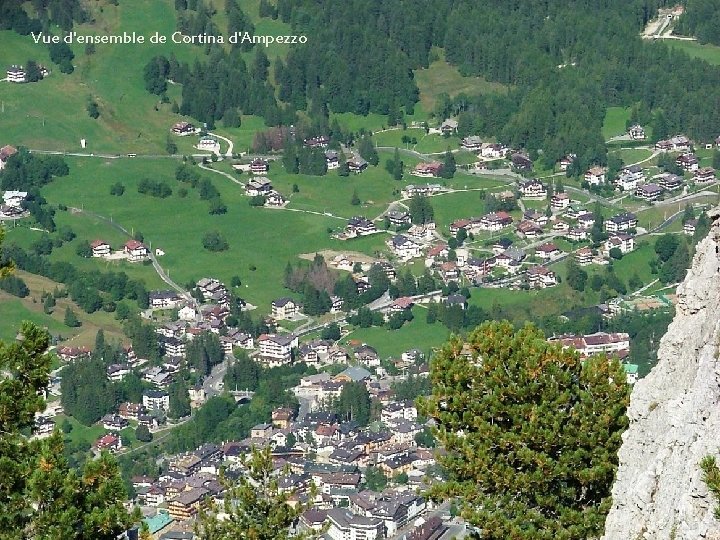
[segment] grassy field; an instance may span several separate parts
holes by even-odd
[[[109,152],[164,153],[166,136],[170,125],[182,118],[170,112],[170,104],[158,104],[158,97],[150,94],[144,88],[142,67],[155,55],[173,53],[182,61],[191,61],[202,53],[202,48],[171,43],[163,44],[115,44],[97,45],[95,54],[85,55],[84,45],[73,45],[75,72],[69,75],[63,74],[49,61],[47,47],[33,42],[31,36],[20,36],[7,30],[0,33],[0,64],[25,63],[30,58],[49,66],[52,76],[36,84],[16,85],[3,83],[4,113],[0,113],[6,139],[34,148],[74,151],[80,150],[80,138],[86,138],[89,152]],[[94,9],[102,9],[102,15],[96,18],[103,24],[86,24],[75,28],[79,34],[116,34],[125,31],[134,31],[147,37],[156,32],[169,36],[175,29],[175,12],[170,0],[151,2],[129,0],[116,7],[103,2],[95,5]],[[97,120],[90,119],[85,109],[90,96],[99,103],[101,115]],[[192,141],[178,140],[179,152],[188,152]],[[171,88],[171,98],[179,96],[179,88]]]
[[[602,129],[603,138],[608,139],[615,136],[622,135],[626,132],[626,122],[630,116],[630,107],[608,107],[606,113]]]
[[[438,98],[442,93],[454,97],[462,93],[469,95],[474,95],[493,92],[504,92],[508,88],[502,84],[488,81],[480,77],[463,77],[455,66],[448,64],[444,59],[444,51],[434,48],[433,53],[437,55],[438,59],[430,64],[428,68],[415,71],[415,77],[420,93],[420,102],[423,109],[429,113],[434,111]]]
[[[227,214],[219,216],[208,215],[208,202],[199,200],[198,194],[192,189],[185,199],[177,197],[178,184],[174,179],[175,163],[168,160],[107,160],[70,158],[71,172],[69,176],[46,187],[43,193],[50,202],[83,207],[104,216],[110,216],[125,228],[143,231],[146,243],[164,250],[166,254],[159,261],[170,272],[171,277],[181,284],[209,275],[228,281],[235,275],[239,275],[244,285],[243,297],[265,310],[272,299],[283,294],[282,275],[287,262],[296,260],[298,253],[311,253],[325,249],[346,250],[346,243],[330,238],[327,229],[344,225],[340,219],[298,212],[250,207],[241,187],[217,175],[211,177],[228,209]],[[166,180],[176,192],[168,198],[162,200],[137,193],[137,184],[142,177]],[[215,230],[221,232],[230,244],[230,250],[219,253],[213,253],[203,249],[201,243],[202,234]],[[120,180],[127,188],[120,200],[109,195],[109,184]],[[370,238],[376,246],[381,239]],[[351,191],[347,192],[348,208]],[[190,256],[193,264],[187,264]],[[205,178],[211,174],[203,172]],[[364,175],[359,175],[359,183]]]
[[[701,44],[694,41],[672,40],[664,40],[664,43],[673,48],[679,49],[685,52],[692,57],[698,58],[714,65],[720,65],[720,47],[712,44]]]
[[[31,292],[23,300],[0,291],[0,339],[8,340],[14,338],[21,325],[22,321],[27,320],[47,329],[54,336],[61,336],[64,341],[75,346],[90,346],[94,344],[96,334],[99,329],[103,329],[107,340],[125,340],[120,323],[114,318],[113,314],[100,311],[89,315],[83,311],[73,302],[66,298],[57,299],[56,305],[51,315],[44,313],[41,298],[42,292],[52,292],[55,288],[62,289],[63,285],[42,277],[17,270],[16,275],[24,280]],[[82,324],[79,328],[69,328],[63,324],[65,311],[68,306],[72,309]]]
[[[427,353],[432,348],[439,347],[446,341],[450,334],[449,330],[441,323],[427,324],[426,319],[427,309],[417,305],[413,310],[414,320],[406,324],[399,330],[395,331],[380,327],[366,328],[358,328],[343,338],[342,343],[346,344],[349,340],[356,340],[374,346],[382,359],[390,357],[399,358],[404,351],[415,348]]]
[[[612,152],[620,157],[625,165],[629,165],[644,160],[648,158],[652,155],[652,151],[648,149],[642,148],[624,148],[619,150]]]

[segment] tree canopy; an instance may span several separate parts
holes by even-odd
[[[454,336],[431,363],[432,396],[420,400],[420,412],[436,420],[435,436],[449,452],[439,460],[449,475],[449,481],[432,487],[431,496],[438,499],[458,497],[463,517],[482,530],[484,539],[553,540],[595,537],[600,535],[611,503],[610,492],[618,462],[617,454],[628,420],[625,414],[629,398],[624,372],[617,361],[598,355],[581,362],[577,352],[547,343],[542,333],[530,324],[516,332],[509,322],[489,322],[481,325],[469,335],[466,342]]]

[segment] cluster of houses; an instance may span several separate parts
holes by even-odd
[[[246,439],[214,444],[205,444],[193,451],[170,456],[163,473],[155,477],[133,477],[134,503],[142,507],[147,520],[162,521],[160,532],[181,529],[211,500],[222,501],[225,495],[220,470],[230,479],[248,474],[247,458],[253,448],[269,448],[280,489],[291,493],[288,503],[293,506],[301,503],[308,506],[294,527],[299,531],[325,531],[328,538],[339,540],[378,540],[404,533],[409,540],[441,539],[449,526],[438,516],[428,516],[435,506],[417,493],[427,486],[436,462],[433,451],[419,444],[415,438],[425,429],[412,402],[394,399],[390,379],[379,379],[362,367],[351,367],[333,377],[326,373],[303,377],[293,391],[301,398],[310,401],[310,409],[299,419],[293,409],[281,408],[273,410],[270,422],[254,426]],[[363,383],[383,407],[371,430],[322,408],[329,397],[337,396],[347,382]],[[372,491],[364,486],[370,468],[385,475],[390,484],[381,491]],[[110,432],[98,441],[103,447],[119,449],[121,445]],[[115,428],[122,423],[116,418],[106,418]]]
[[[257,177],[252,177],[245,185],[245,193],[250,197],[262,196],[265,199],[264,206],[274,208],[283,208],[288,202],[280,193],[273,188],[272,183],[269,179],[261,176]]]
[[[176,135],[181,136],[193,135],[198,134],[200,130],[190,123],[183,121],[174,124],[171,128],[171,132]]]
[[[577,350],[582,358],[586,358],[592,355],[603,353],[618,358],[621,362],[626,373],[627,379],[629,384],[633,384],[637,381],[638,373],[638,366],[627,361],[630,353],[630,338],[628,333],[616,333],[596,332],[596,333],[584,335],[576,335],[570,334],[551,337],[547,340],[552,343],[558,343],[564,348],[573,348]]]
[[[508,147],[499,143],[483,142],[479,136],[469,136],[462,139],[460,143],[460,147],[465,150],[476,153],[480,159],[487,160],[501,159],[507,156],[510,150]]]
[[[134,239],[129,240],[123,244],[122,250],[113,252],[111,244],[101,239],[95,239],[90,244],[92,252],[92,257],[101,258],[123,258],[131,262],[144,262],[150,255],[150,250],[144,243]]]

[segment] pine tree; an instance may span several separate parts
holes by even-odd
[[[456,163],[455,158],[449,147],[448,148],[445,154],[443,165],[441,172],[441,177],[448,179],[453,178],[456,171]]]
[[[75,327],[79,327],[81,324],[73,310],[69,307],[67,307],[65,312],[64,319],[64,324],[69,327],[73,328]]]
[[[278,477],[273,468],[273,463],[269,447],[262,450],[254,450],[247,461],[248,472],[246,476],[241,476],[236,484],[228,486],[223,507],[211,505],[210,512],[201,512],[196,527],[196,533],[204,540],[233,540],[242,538],[256,540],[310,540],[318,537],[314,532],[290,533],[290,527],[306,508],[303,504],[291,506],[288,502],[293,494],[292,491],[279,489]],[[230,516],[226,519],[219,519],[216,514],[222,511]]]
[[[420,400],[419,411],[438,422],[433,434],[449,453],[439,459],[449,476],[448,481],[432,486],[430,494],[436,500],[458,499],[463,517],[481,530],[485,540],[541,540],[600,537],[610,505],[611,488],[618,462],[617,454],[628,420],[625,413],[630,398],[625,375],[618,361],[595,355],[582,362],[577,352],[548,343],[542,333],[529,324],[516,332],[510,322],[489,322],[481,325],[468,336],[466,343],[454,336],[436,356],[431,366],[432,396]]]
[[[26,321],[21,328],[22,340],[11,344],[0,344],[0,371],[15,375],[0,379],[0,462],[2,466],[2,486],[13,488],[0,490],[0,530],[6,538],[52,538],[113,540],[132,523],[122,503],[125,496],[117,465],[109,455],[103,454],[99,460],[88,461],[82,471],[71,471],[64,456],[63,440],[60,431],[43,440],[31,440],[25,435],[34,425],[35,413],[43,410],[45,405],[40,393],[47,387],[50,368],[50,358],[46,351],[49,344],[49,335]]]

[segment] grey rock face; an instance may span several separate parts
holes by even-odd
[[[613,505],[606,521],[604,540],[720,540],[720,523],[712,515],[716,502],[706,489],[698,463],[705,455],[714,454],[720,458],[720,362],[718,358],[718,338],[720,322],[720,211],[716,210],[709,214],[714,221],[709,236],[699,243],[691,268],[684,283],[677,289],[679,298],[675,317],[660,343],[658,362],[649,375],[635,384],[628,412],[631,424],[624,436],[619,454],[620,464],[613,490]]]

